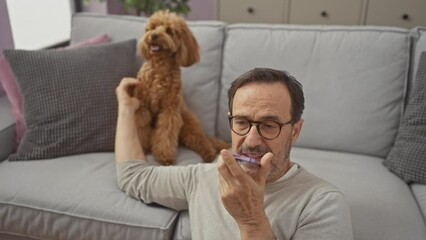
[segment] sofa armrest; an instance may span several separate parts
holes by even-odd
[[[15,120],[12,114],[12,109],[10,104],[6,96],[2,96],[0,99],[0,162],[8,158],[8,156],[14,152],[15,138],[16,135],[15,130]]]

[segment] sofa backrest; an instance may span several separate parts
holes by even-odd
[[[210,21],[207,22],[200,21],[196,22],[187,22],[196,38],[200,46],[200,62],[188,68],[182,68],[182,76],[184,97],[190,109],[196,113],[200,120],[206,133],[212,136],[216,134],[216,125],[218,106],[218,102],[221,66],[222,50],[224,35],[225,24],[220,22]],[[115,42],[130,39],[140,39],[143,34],[146,22],[146,18],[134,16],[118,15],[104,15],[89,13],[79,13],[74,15],[72,19],[71,38],[71,43],[79,42],[92,37],[106,33],[112,42]]]
[[[241,74],[255,67],[268,67],[287,70],[303,84],[306,98],[306,107],[303,117],[305,121],[297,146],[329,150],[349,152],[385,157],[393,145],[402,112],[410,59],[410,35],[407,29],[385,27],[269,25],[263,24],[237,24],[227,25],[216,21],[196,22],[189,21],[188,24],[199,42],[201,51],[201,62],[188,68],[183,68],[184,96],[189,106],[197,115],[207,133],[230,141],[230,131],[227,120],[228,105],[227,90],[234,79]],[[71,42],[74,43],[107,32],[112,42],[133,38],[139,39],[142,35],[146,19],[142,17],[80,13],[73,16]]]
[[[385,157],[392,147],[397,131],[403,105],[404,92],[408,71],[410,40],[406,29],[382,27],[270,25],[257,24],[235,24],[228,27],[224,51],[218,126],[218,136],[230,140],[228,123],[226,117],[228,110],[227,90],[232,82],[238,75],[255,67],[268,67],[287,70],[301,82],[304,89],[306,102],[303,117],[305,121],[297,146],[357,153]]]
[[[408,91],[407,96],[410,96],[413,90],[415,82],[417,70],[417,68],[419,64],[420,56],[422,52],[426,51],[426,27],[419,27],[421,26],[411,29],[410,34],[411,35],[413,44],[412,45],[410,70],[409,79]],[[406,105],[408,102],[409,97],[407,97]]]

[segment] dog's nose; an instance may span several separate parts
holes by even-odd
[[[158,34],[154,33],[151,35],[151,40],[153,40],[153,41],[157,39],[158,38]]]

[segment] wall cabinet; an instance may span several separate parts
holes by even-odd
[[[411,28],[418,25],[426,26],[426,0],[369,0],[366,18],[366,25],[386,25],[397,26],[407,28]]]
[[[289,23],[294,24],[333,24],[354,25],[361,24],[362,0],[292,0],[290,8],[290,14]]]
[[[231,23],[241,22],[252,23],[260,22],[261,23],[286,23],[286,11],[288,3],[288,0],[223,0],[219,0],[218,4],[219,4],[218,10],[219,12],[219,19],[226,22]]]
[[[426,26],[426,0],[261,0],[217,0],[217,14],[218,20],[224,21],[230,23],[244,22],[249,23],[278,23],[301,24],[340,25],[372,25],[395,26],[407,28],[411,28],[417,26]]]

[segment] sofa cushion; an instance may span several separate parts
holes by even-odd
[[[225,24],[220,22],[208,21],[201,21],[193,22],[189,21],[188,25],[199,43],[200,49],[200,62],[188,68],[182,68],[183,91],[185,100],[190,109],[196,113],[204,129],[208,135],[216,135],[216,120],[218,108],[218,100],[221,68],[222,50],[224,35]],[[144,31],[144,26],[146,22],[146,18],[131,16],[109,16],[87,13],[74,14],[72,21],[71,43],[77,42],[104,32],[109,35],[112,42],[130,38],[140,38]]]
[[[116,178],[114,157],[114,153],[93,153],[59,158],[47,161],[37,161],[15,162],[5,161],[0,163],[0,233],[25,236],[32,239],[89,239],[93,240],[114,239],[126,240],[143,239],[171,239],[178,214],[175,210],[152,205],[147,205],[126,195],[118,187]],[[182,157],[188,159],[194,156],[179,152]]]
[[[413,93],[407,106],[398,133],[395,144],[384,163],[390,170],[407,182],[413,182],[426,184],[426,52],[422,52],[417,69],[416,81],[414,87]]]
[[[224,47],[223,70],[220,100],[219,123],[219,138],[230,139],[228,122],[226,116],[228,109],[227,90],[234,79],[241,74],[255,67],[268,67],[287,70],[301,82],[304,88],[306,103],[303,117],[305,121],[297,146],[359,153],[382,157],[386,157],[392,146],[396,135],[402,109],[409,54],[409,42],[408,31],[400,28],[344,26],[311,26],[237,24],[229,26],[226,43]]]
[[[424,184],[412,184],[411,187],[412,191],[423,214],[426,220],[426,185]]]
[[[23,108],[27,130],[19,147],[17,153],[11,156],[9,160],[28,160],[52,158],[66,155],[100,151],[113,151],[115,132],[117,105],[115,89],[122,78],[134,75],[135,71],[134,60],[136,43],[135,39],[123,42],[76,49],[27,51],[23,50],[5,50],[4,53],[16,77],[23,100]]]
[[[16,80],[10,67],[4,56],[0,56],[0,82],[1,86],[5,89],[8,98],[12,106],[12,111],[15,118],[16,128],[15,149],[17,149],[21,141],[26,129],[23,113],[22,104],[22,99],[17,85]],[[74,48],[78,48],[92,45],[96,44],[105,43],[109,41],[107,34],[103,34],[66,47],[71,49]]]
[[[421,213],[408,185],[396,176],[388,171],[382,164],[382,159],[376,157],[357,154],[346,153],[300,148],[293,148],[291,154],[292,161],[298,163],[312,173],[328,181],[336,186],[341,190],[348,202],[351,213],[354,236],[360,240],[399,240],[403,239],[418,240],[422,240],[426,239],[426,227]]]
[[[189,213],[186,209],[186,211],[182,211],[179,213],[179,217],[177,222],[176,224],[175,231],[173,236],[173,240],[186,240],[191,239],[191,230]]]

